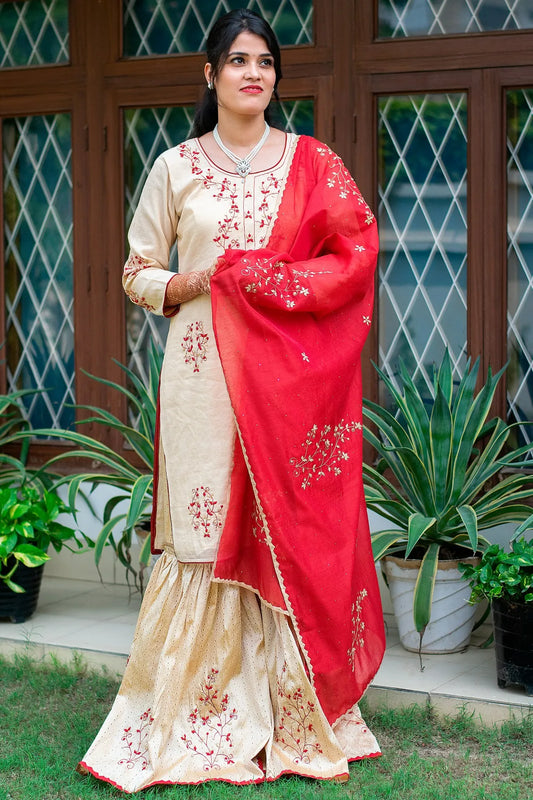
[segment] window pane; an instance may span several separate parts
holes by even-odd
[[[379,261],[379,357],[382,368],[391,376],[397,373],[399,358],[404,361],[421,386],[431,387],[432,364],[440,361],[447,345],[456,371],[461,373],[465,362],[466,340],[466,253],[467,247],[466,174],[467,142],[466,97],[462,94],[385,96],[379,99],[379,222],[381,243]]]
[[[128,109],[124,111],[125,217],[125,224],[128,228],[139,199],[145,180],[154,161],[160,153],[186,139],[190,134],[194,113],[194,107]],[[168,326],[168,320],[151,314],[133,303],[126,301],[128,365],[146,380],[149,347],[152,340],[163,348]],[[297,99],[280,103],[275,109],[276,124],[289,131],[310,135],[314,133],[314,102],[310,99]],[[171,270],[177,270],[177,257],[173,247],[170,265]]]
[[[23,2],[0,2],[0,67],[20,67],[64,63],[69,61],[68,0],[27,0]]]
[[[205,47],[206,35],[215,19],[230,10],[246,7],[259,13],[269,22],[282,45],[308,44],[314,40],[312,27],[313,7],[312,0],[250,0],[219,0],[215,2],[208,0],[123,0],[124,55],[132,57],[203,51]]]
[[[510,422],[533,420],[533,88],[507,92],[507,134],[508,228],[508,359],[507,382],[509,417]],[[533,433],[529,425],[520,429],[520,443],[533,440]]]
[[[4,206],[5,286],[8,391],[31,388],[48,390],[25,399],[27,412],[34,426],[67,427],[73,420],[73,411],[65,405],[75,402],[74,379],[71,136],[71,120],[68,114],[11,118],[3,121]]]
[[[379,0],[379,38],[396,38],[416,36],[455,34],[533,28],[533,5],[531,0]]]

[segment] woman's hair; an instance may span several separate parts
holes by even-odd
[[[282,76],[280,49],[277,39],[270,25],[259,15],[249,9],[239,9],[228,12],[216,21],[210,31],[206,42],[207,60],[212,66],[212,83],[220,71],[235,39],[243,32],[249,32],[262,38],[266,41],[269,51],[273,55],[276,78],[274,90],[274,96],[278,99],[277,90],[278,84]],[[207,88],[196,109],[191,134],[196,138],[213,129],[218,121],[218,108],[216,90]],[[265,119],[269,122],[269,108],[265,112]]]

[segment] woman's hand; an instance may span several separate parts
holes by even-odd
[[[193,299],[202,294],[210,295],[210,280],[215,270],[214,266],[204,270],[181,274],[176,274],[167,284],[164,307],[165,311],[172,307],[176,306]]]

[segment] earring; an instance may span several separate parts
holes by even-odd
[[[213,82],[208,80],[207,87],[209,90],[213,90]]]

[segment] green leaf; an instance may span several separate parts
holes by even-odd
[[[372,534],[371,539],[373,556],[375,561],[380,560],[394,544],[401,541],[405,541],[405,533],[400,530],[383,530]]]
[[[439,384],[438,386],[430,421],[430,444],[433,468],[432,472],[435,485],[435,497],[436,507],[439,512],[445,507],[448,491],[448,478],[449,466],[452,443],[452,422],[451,411],[447,400]]]
[[[516,530],[511,538],[511,542],[513,542],[527,530],[533,528],[533,514],[530,515]]]
[[[40,549],[30,544],[20,544],[13,553],[14,557],[26,566],[29,567],[36,567],[41,565],[48,561],[50,557]]]
[[[431,529],[436,524],[436,517],[428,517],[418,513],[414,513],[409,517],[408,528],[407,546],[406,551],[406,557],[407,559],[414,548],[427,531]]]
[[[100,561],[104,547],[109,540],[111,544],[115,544],[110,537],[115,527],[121,522],[125,520],[126,514],[120,514],[110,519],[102,528],[97,537],[95,544],[95,549],[94,553],[95,559],[95,563],[98,565]]]
[[[415,586],[413,602],[413,617],[416,630],[421,634],[423,634],[430,620],[432,603],[435,581],[438,565],[438,559],[440,547],[438,543],[432,543],[429,547],[422,561]]]
[[[127,514],[126,527],[129,528],[133,527],[137,524],[142,513],[146,513],[145,509],[147,505],[151,506],[152,499],[150,494],[147,499],[147,493],[152,484],[153,478],[151,474],[149,475],[140,475],[132,489],[129,509]]]
[[[472,506],[464,505],[457,508],[457,511],[461,518],[466,529],[470,544],[473,552],[476,553],[478,548],[478,534],[477,515],[475,510]]]

